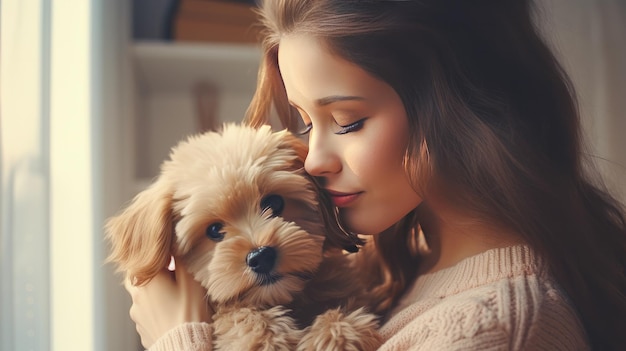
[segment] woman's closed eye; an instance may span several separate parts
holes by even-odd
[[[335,134],[340,135],[346,134],[348,133],[355,132],[363,128],[364,124],[364,123],[367,118],[363,118],[353,123],[346,125],[342,125],[336,124],[339,128],[339,130],[335,132]]]
[[[360,130],[364,125],[364,123],[367,118],[363,118],[355,122],[347,125],[340,125],[336,123],[336,126],[340,129],[333,133],[340,135],[346,134]],[[301,136],[309,134],[313,127],[312,123],[309,123],[304,126],[305,127],[296,133]]]

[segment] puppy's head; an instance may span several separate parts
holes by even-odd
[[[194,276],[207,290],[210,298],[219,303],[233,301],[254,305],[270,305],[288,303],[294,294],[302,290],[306,281],[315,271],[321,262],[324,239],[324,213],[321,209],[315,184],[304,172],[303,165],[307,150],[305,144],[288,132],[271,132],[269,127],[253,128],[240,125],[226,125],[221,133],[211,132],[190,138],[173,149],[169,160],[163,163],[160,176],[151,186],[136,197],[127,209],[107,222],[107,236],[111,243],[112,252],[109,258],[138,283],[146,282],[167,265],[171,255],[183,261]]]

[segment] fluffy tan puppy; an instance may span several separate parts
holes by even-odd
[[[273,132],[266,126],[256,129],[237,124],[225,125],[221,132],[210,132],[191,137],[173,148],[169,159],[163,163],[159,177],[151,186],[136,196],[129,206],[118,215],[108,220],[106,227],[107,237],[111,244],[110,260],[137,285],[146,283],[167,265],[172,257],[182,261],[193,275],[207,290],[208,303],[215,312],[213,318],[214,348],[221,350],[375,350],[381,343],[375,316],[358,307],[365,290],[350,267],[351,261],[340,247],[351,241],[338,235],[328,236],[328,231],[340,231],[315,183],[304,171],[303,166],[307,151],[306,145],[287,131]]]

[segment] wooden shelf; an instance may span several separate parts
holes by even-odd
[[[163,42],[147,42],[136,42],[132,47],[133,60],[137,77],[138,87],[142,92],[173,92],[190,91],[198,81],[204,81],[211,82],[222,91],[244,93],[253,93],[256,86],[257,71],[261,55],[260,47],[253,44],[214,44]]]
[[[261,49],[255,44],[155,42],[136,42],[131,46],[134,98],[134,116],[129,122],[133,131],[133,160],[136,188],[141,189],[146,185],[146,180],[157,175],[160,163],[168,156],[170,148],[187,136],[201,131],[200,115],[198,109],[199,97],[196,92],[199,85],[208,85],[214,88],[216,96],[215,113],[211,119],[217,128],[225,122],[238,122],[242,120],[256,87],[257,73],[261,55]]]

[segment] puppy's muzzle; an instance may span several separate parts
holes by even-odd
[[[255,273],[260,274],[269,274],[275,266],[277,256],[277,252],[275,248],[268,246],[263,246],[253,250],[249,252],[246,258],[246,263]]]

